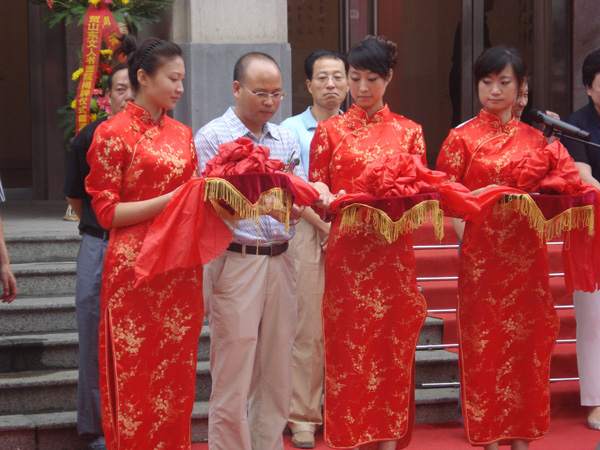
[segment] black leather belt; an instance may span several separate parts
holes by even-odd
[[[107,230],[100,230],[92,228],[86,228],[82,231],[80,231],[80,234],[84,234],[84,233],[97,238],[105,240],[103,241],[109,240],[110,234],[111,233]]]
[[[284,242],[286,243],[271,245],[273,246],[258,246],[244,245],[235,243],[231,243],[227,250],[235,252],[242,253],[245,246],[245,253],[249,255],[256,255],[277,256],[283,253],[287,250],[289,246],[288,242]]]

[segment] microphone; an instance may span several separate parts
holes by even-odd
[[[533,108],[530,112],[530,118],[537,123],[543,123],[546,127],[543,134],[548,138],[551,134],[553,128],[565,134],[579,138],[588,141],[591,139],[591,134],[588,132],[566,122],[553,118],[539,110]]]

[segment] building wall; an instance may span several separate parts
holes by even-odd
[[[287,93],[292,93],[291,76],[291,49],[287,41],[287,2],[283,0],[223,0],[219,2],[204,0],[182,0],[175,2],[162,25],[168,29],[169,38],[181,45],[186,63],[186,75],[184,85],[186,91],[173,112],[175,118],[191,127],[194,132],[211,120],[223,114],[228,107],[235,104],[233,93],[233,67],[238,58],[247,52],[256,51],[267,53],[277,61],[281,69],[283,78],[283,88]],[[284,99],[272,121],[276,123],[291,115],[291,95]]]
[[[204,124],[223,113],[227,107],[234,104],[232,92],[232,74],[234,61],[242,54],[251,50],[263,51],[272,55],[281,65],[285,89],[290,95],[284,99],[273,121],[278,122],[291,114],[292,97],[291,70],[291,51],[288,41],[288,2],[284,0],[222,0],[218,2],[203,0],[176,0],[173,7],[162,13],[162,23],[145,27],[140,34],[141,38],[153,35],[173,40],[181,44],[185,54],[187,73],[185,87],[187,92],[173,113],[175,117],[190,126],[195,131]],[[50,30],[42,22],[42,7],[29,5],[29,51],[30,75],[31,150],[33,165],[33,199],[62,198],[62,186],[66,161],[66,152],[60,131],[56,126],[56,109],[63,105],[72,69],[74,48],[71,31],[58,26]],[[581,67],[584,57],[591,51],[600,47],[600,3],[596,0],[572,0],[573,23],[572,50],[572,101],[573,111],[586,104],[587,96],[581,82]]]

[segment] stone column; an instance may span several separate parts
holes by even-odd
[[[199,128],[211,120],[223,114],[228,107],[235,104],[232,89],[234,64],[242,54],[252,51],[260,51],[268,54],[276,60],[281,68],[283,79],[283,89],[291,94],[291,49],[288,43],[287,18],[287,2],[283,0],[222,0],[218,2],[211,0],[177,0],[165,19],[164,24],[170,24],[169,34],[171,39],[183,48],[186,67],[185,92],[174,111],[174,118],[190,126],[195,133]],[[291,115],[291,96],[284,99],[272,121],[276,123]]]

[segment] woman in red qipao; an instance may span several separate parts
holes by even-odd
[[[129,77],[136,94],[134,102],[129,102],[124,110],[98,128],[88,155],[91,171],[86,180],[86,187],[93,199],[93,206],[102,227],[111,229],[109,245],[106,251],[102,287],[99,355],[102,420],[108,450],[189,450],[191,446],[191,414],[194,402],[197,344],[202,324],[202,268],[176,269],[135,287],[134,265],[147,231],[153,220],[163,209],[175,190],[196,174],[197,168],[192,130],[165,115],[167,109],[172,109],[183,91],[182,82],[185,70],[180,48],[175,44],[153,38],[146,39],[136,48],[135,38],[126,35],[120,49],[128,55]]]
[[[405,447],[410,442],[414,420],[414,356],[419,333],[426,316],[426,302],[417,289],[414,257],[411,236],[406,234],[390,245],[368,225],[348,235],[339,234],[341,214],[332,223],[325,265],[325,292],[323,300],[323,314],[325,361],[325,442],[332,448],[354,448],[372,443],[374,448],[389,450]],[[355,102],[348,112],[320,123],[311,144],[309,180],[323,182],[336,194],[353,192],[353,181],[360,176],[367,164],[379,157],[400,152],[420,155],[425,165],[425,147],[421,126],[391,111],[382,99],[397,62],[396,44],[383,38],[370,37],[357,44],[348,54],[350,92]]]
[[[488,450],[497,450],[500,441],[511,441],[512,450],[528,449],[529,441],[545,437],[549,427],[549,382],[550,360],[558,333],[559,323],[550,290],[547,249],[528,225],[528,219],[517,212],[509,212],[496,206],[476,232],[472,222],[454,224],[462,240],[459,262],[458,310],[458,326],[460,346],[461,390],[462,411],[467,438],[471,444],[484,446]],[[525,81],[526,65],[522,56],[517,50],[504,47],[495,47],[483,53],[475,63],[474,74],[480,101],[484,107],[477,117],[452,130],[443,145],[437,161],[437,169],[447,173],[449,181],[461,182],[476,195],[489,185],[504,185],[504,168],[512,161],[518,161],[527,156],[531,150],[546,146],[546,140],[540,132],[514,118],[512,111],[520,87]]]

